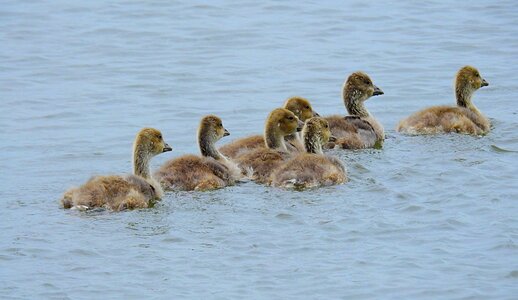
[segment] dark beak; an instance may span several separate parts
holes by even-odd
[[[163,149],[163,153],[164,152],[172,151],[172,147],[170,146],[166,143],[165,144]]]
[[[302,121],[298,120],[298,126],[296,131],[298,132],[302,131],[304,124]]]
[[[320,115],[315,111],[313,111],[313,117],[320,117]]]
[[[374,89],[373,96],[383,95],[384,93],[380,88],[375,85],[374,84]]]
[[[482,82],[481,87],[487,86],[490,84],[484,79],[482,79]]]
[[[224,129],[224,135],[222,136],[229,136],[230,134],[230,132],[226,129]]]
[[[338,139],[334,136],[330,136],[329,138],[329,142],[336,142],[337,140]]]

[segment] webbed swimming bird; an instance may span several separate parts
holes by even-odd
[[[238,139],[221,147],[220,152],[229,157],[234,159],[258,148],[266,148],[266,144],[263,135],[255,135]],[[287,99],[282,107],[294,113],[303,123],[307,119],[318,115],[313,109],[309,101],[303,97],[295,96]],[[287,150],[291,152],[295,151],[300,152],[304,151],[303,145],[298,134],[296,133],[285,136]]]
[[[479,110],[472,102],[473,93],[482,87],[489,85],[487,81],[482,78],[478,70],[471,66],[463,66],[457,73],[455,79],[455,94],[457,102],[457,106],[434,106],[417,112],[402,120],[396,128],[397,131],[405,134],[416,135],[444,133],[457,133],[473,135],[482,135],[487,134],[490,130],[490,122]]]
[[[279,165],[290,157],[284,138],[288,135],[302,129],[302,122],[289,110],[283,108],[279,108],[272,111],[269,115],[266,121],[264,134],[266,147],[261,148],[257,148],[238,157],[236,161],[244,171],[251,170],[253,180],[259,183],[270,184],[270,175]]]
[[[229,132],[223,127],[222,120],[218,117],[213,115],[209,115],[202,118],[198,130],[198,145],[202,156],[192,155],[186,155],[176,158],[170,160],[165,163],[156,171],[155,176],[165,190],[180,190],[187,191],[194,190],[203,191],[217,189],[232,185],[242,177],[241,172],[237,165],[219,152],[215,147],[215,143],[225,136],[229,136]]]
[[[378,147],[382,145],[385,137],[383,127],[368,111],[364,105],[366,100],[373,96],[384,95],[383,91],[373,83],[369,76],[363,72],[358,71],[351,74],[345,82],[342,91],[343,101],[350,116],[339,116],[337,115],[325,117],[329,124],[333,135],[337,138],[337,142],[331,142],[326,145],[326,148],[358,149]]]
[[[145,208],[153,204],[153,201],[160,199],[163,194],[162,187],[150,176],[149,163],[150,159],[158,154],[172,150],[171,146],[164,142],[162,135],[158,130],[151,128],[143,128],[136,136],[133,146],[133,175],[121,176],[117,175],[101,176],[97,176],[93,177],[80,187],[68,190],[63,196],[61,200],[61,205],[65,208],[70,208],[89,209],[97,207],[102,207],[117,211],[126,209]]]

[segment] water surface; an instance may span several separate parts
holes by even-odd
[[[517,114],[518,10],[515,1],[474,1],[456,4],[450,1],[368,3],[364,1],[316,1],[303,4],[297,1],[223,1],[176,3],[141,1],[120,1],[116,3],[56,1],[49,2],[4,0],[0,9],[0,141],[1,197],[4,204],[0,212],[0,292],[3,298],[24,299],[158,298],[225,299],[232,298],[333,299],[514,299],[518,293],[518,254],[517,189],[518,127]],[[57,200],[68,187],[82,183],[94,174],[129,173],[132,139],[141,126],[159,127],[175,150],[153,159],[153,169],[171,157],[198,152],[194,138],[199,118],[208,113],[218,114],[232,134],[226,140],[260,132],[266,115],[291,95],[307,96],[321,115],[346,113],[339,94],[344,79],[355,70],[365,70],[386,94],[367,101],[367,107],[386,128],[388,136],[383,150],[333,151],[347,166],[351,182],[341,186],[298,192],[268,188],[249,183],[209,193],[170,193],[153,209],[115,213],[100,211],[84,213],[59,209]],[[475,65],[490,84],[476,93],[474,100],[495,126],[485,138],[451,135],[432,137],[403,137],[392,130],[400,119],[423,106],[454,103],[452,84],[454,73],[465,64]]]

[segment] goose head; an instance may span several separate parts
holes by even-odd
[[[358,71],[351,74],[346,81],[344,87],[344,91],[347,91],[350,96],[354,99],[364,101],[373,96],[383,95],[384,93],[380,88],[373,84],[373,82],[369,76],[365,72]]]
[[[298,96],[293,96],[295,97],[288,98],[285,103],[283,107],[284,108],[292,112],[303,122],[310,118],[319,116],[319,114],[313,110],[310,102],[306,99]]]
[[[277,132],[283,136],[285,136],[302,130],[303,124],[294,113],[286,109],[282,108],[279,108],[272,111],[269,115],[267,121],[266,128],[274,128],[276,132]]]
[[[314,117],[306,121],[302,133],[303,138],[305,147],[307,152],[312,153],[323,154],[322,148],[325,143],[336,141],[336,137],[332,136],[329,124],[327,120],[323,118],[318,117]]]
[[[134,148],[139,150],[149,155],[150,156],[154,156],[164,152],[172,151],[172,147],[167,144],[164,140],[162,134],[159,130],[152,128],[144,128],[140,130],[135,139]]]
[[[277,108],[270,113],[266,121],[265,127],[265,131],[264,135],[266,144],[268,148],[275,149],[279,148],[282,150],[286,150],[286,146],[284,143],[284,137],[290,135],[294,133],[302,130],[303,124],[297,117],[294,113],[286,109],[282,108]]]
[[[207,139],[207,142],[214,143],[218,141],[225,136],[230,135],[229,131],[223,126],[222,120],[218,117],[214,115],[208,115],[202,118],[198,130],[198,139]]]
[[[472,96],[475,91],[482,87],[489,85],[487,81],[481,77],[480,73],[475,67],[469,66],[463,66],[457,73],[455,77],[455,93],[458,106],[463,107],[467,107],[475,111],[478,111],[471,101]]]
[[[475,91],[482,87],[488,86],[489,84],[485,79],[481,77],[480,73],[475,67],[469,66],[463,66],[457,73],[455,79],[455,84],[456,88],[466,89],[471,92]]]
[[[161,133],[159,130],[152,128],[144,128],[138,132],[133,145],[133,171],[134,175],[140,176],[146,179],[151,179],[149,167],[149,160],[153,157],[164,152],[172,151],[172,147],[165,142]]]
[[[351,74],[347,79],[344,84],[343,89],[343,100],[347,110],[349,114],[358,116],[363,117],[368,117],[369,113],[364,106],[363,102],[373,96],[383,95],[384,93],[380,88],[373,84],[372,80],[370,78],[365,72],[358,71]]]

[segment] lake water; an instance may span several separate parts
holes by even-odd
[[[516,104],[518,92],[518,7],[515,1],[376,1],[316,1],[303,4],[298,1],[223,1],[172,3],[174,1],[35,1],[3,0],[0,6],[0,167],[2,208],[0,212],[0,292],[2,299],[143,299],[265,299],[516,299],[518,292],[518,108]],[[286,191],[248,183],[212,192],[170,193],[153,209],[112,213],[100,210],[87,213],[59,209],[58,199],[68,187],[82,183],[92,175],[131,172],[131,144],[136,131],[145,126],[159,127],[174,150],[152,160],[153,169],[169,158],[198,151],[195,141],[196,125],[204,114],[220,115],[231,134],[220,143],[261,131],[265,116],[291,95],[307,96],[321,115],[346,112],[339,94],[344,79],[354,70],[366,71],[386,95],[370,99],[366,106],[384,125],[388,136],[383,150],[333,151],[347,166],[351,180],[345,185],[301,192]],[[474,102],[493,121],[493,131],[486,137],[451,135],[428,137],[404,137],[393,131],[398,120],[424,106],[454,103],[452,84],[455,72],[466,63],[476,66],[491,85],[476,92]]]

